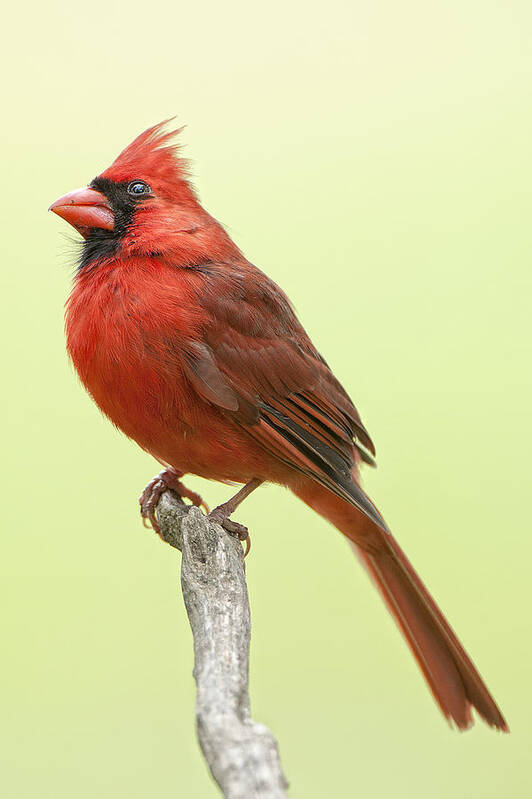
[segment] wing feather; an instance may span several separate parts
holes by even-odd
[[[243,429],[279,460],[309,477],[358,507],[381,527],[386,528],[380,516],[353,479],[353,470],[360,459],[372,465],[375,448],[352,402],[308,337],[283,292],[261,272],[249,263],[211,265],[201,270],[201,282],[197,291],[197,301],[205,316],[201,342],[189,346],[185,371],[193,387],[203,398],[224,410]]]

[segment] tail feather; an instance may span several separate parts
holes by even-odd
[[[503,731],[509,731],[506,721],[471,660],[452,629],[406,556],[390,533],[376,526],[356,508],[321,488],[307,484],[296,491],[300,498],[335,525],[350,541],[357,555],[369,573],[401,630],[423,673],[432,692],[444,715],[460,729],[467,729],[472,723],[472,707],[491,726]]]
[[[435,698],[445,716],[452,721],[461,729],[467,729],[472,723],[471,707],[475,708],[488,724],[502,730],[508,730],[506,722],[478,672],[453,631],[399,546],[390,535],[389,548],[372,555],[356,546],[357,553],[373,579],[390,611],[396,620],[420,667]]]

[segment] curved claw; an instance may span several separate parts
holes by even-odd
[[[197,507],[202,507],[205,511],[208,516],[210,512],[209,507],[200,495],[184,486],[181,481],[177,481],[179,488],[175,489],[179,495],[183,498],[189,499],[192,504]]]
[[[139,498],[140,509],[143,525],[147,529],[151,526],[158,535],[160,535],[160,527],[157,520],[156,513],[157,504],[162,494],[169,489],[173,490],[181,499],[186,498],[194,505],[198,507],[204,507],[208,515],[209,508],[200,495],[184,486],[179,479],[182,474],[171,468],[164,470],[149,482]]]
[[[229,534],[238,538],[240,542],[245,542],[244,559],[248,555],[251,548],[251,538],[247,527],[217,513],[216,510],[209,514],[209,519],[221,525]]]

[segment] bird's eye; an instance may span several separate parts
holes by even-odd
[[[128,185],[127,190],[128,194],[137,197],[148,194],[151,192],[150,188],[145,182],[141,181],[133,181]]]

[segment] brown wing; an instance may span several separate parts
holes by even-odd
[[[309,339],[283,292],[259,270],[248,264],[211,264],[200,267],[201,279],[197,299],[206,317],[201,342],[194,342],[187,350],[185,367],[188,378],[196,391],[205,399],[223,409],[268,451],[295,469],[311,477],[338,495],[357,506],[380,526],[385,527],[384,522],[351,477],[356,448],[364,461],[373,465],[374,446],[353,404]]]

